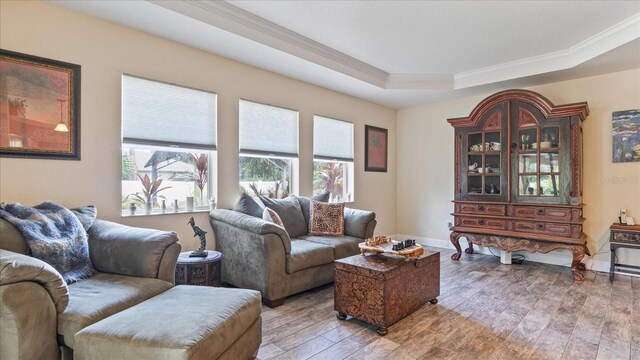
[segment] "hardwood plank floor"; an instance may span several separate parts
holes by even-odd
[[[390,327],[388,335],[382,337],[377,334],[374,327],[350,317],[343,321],[338,320],[333,309],[333,285],[328,285],[290,297],[283,306],[273,309],[263,306],[263,340],[258,356],[259,360],[276,359],[385,359],[389,360],[418,359],[509,359],[567,359],[640,360],[640,278],[616,275],[614,283],[608,282],[608,274],[588,271],[584,282],[573,282],[568,268],[525,261],[522,265],[502,265],[497,257],[478,254],[466,255],[458,262],[450,261],[451,249],[430,249],[441,252],[441,294],[438,305],[426,304],[412,314]]]

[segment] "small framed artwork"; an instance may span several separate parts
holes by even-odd
[[[626,162],[640,162],[640,109],[613,112],[612,117],[612,129],[613,163]]]
[[[0,49],[0,132],[0,157],[40,158],[53,159],[80,160],[80,75],[81,67],[77,65]]]
[[[374,127],[374,126],[365,125],[365,171],[380,172],[387,172],[387,162],[388,140],[388,130],[383,128]]]

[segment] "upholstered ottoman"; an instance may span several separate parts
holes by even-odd
[[[221,359],[231,359],[235,360],[252,358],[257,353],[261,340],[261,297],[259,292],[251,290],[189,286],[177,286],[141,303],[87,327],[74,335],[74,359]]]

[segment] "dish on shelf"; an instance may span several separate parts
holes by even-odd
[[[542,141],[544,142],[540,142],[540,148],[542,149],[546,149],[551,148],[551,142],[549,141]]]

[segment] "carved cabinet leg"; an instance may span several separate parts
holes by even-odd
[[[573,259],[571,269],[573,276],[574,281],[584,281],[584,275],[578,271],[582,270],[582,271],[586,270],[585,266],[581,262],[585,255],[586,251],[585,246],[572,246],[571,251],[572,249]]]
[[[450,235],[450,240],[452,244],[453,244],[457,251],[456,253],[451,256],[451,259],[455,261],[459,260],[461,256],[462,251],[460,246],[459,241],[460,234],[456,232],[452,232]]]
[[[473,254],[474,252],[474,250],[473,243],[471,243],[468,239],[468,247],[469,248],[465,249],[465,253],[468,254]]]

